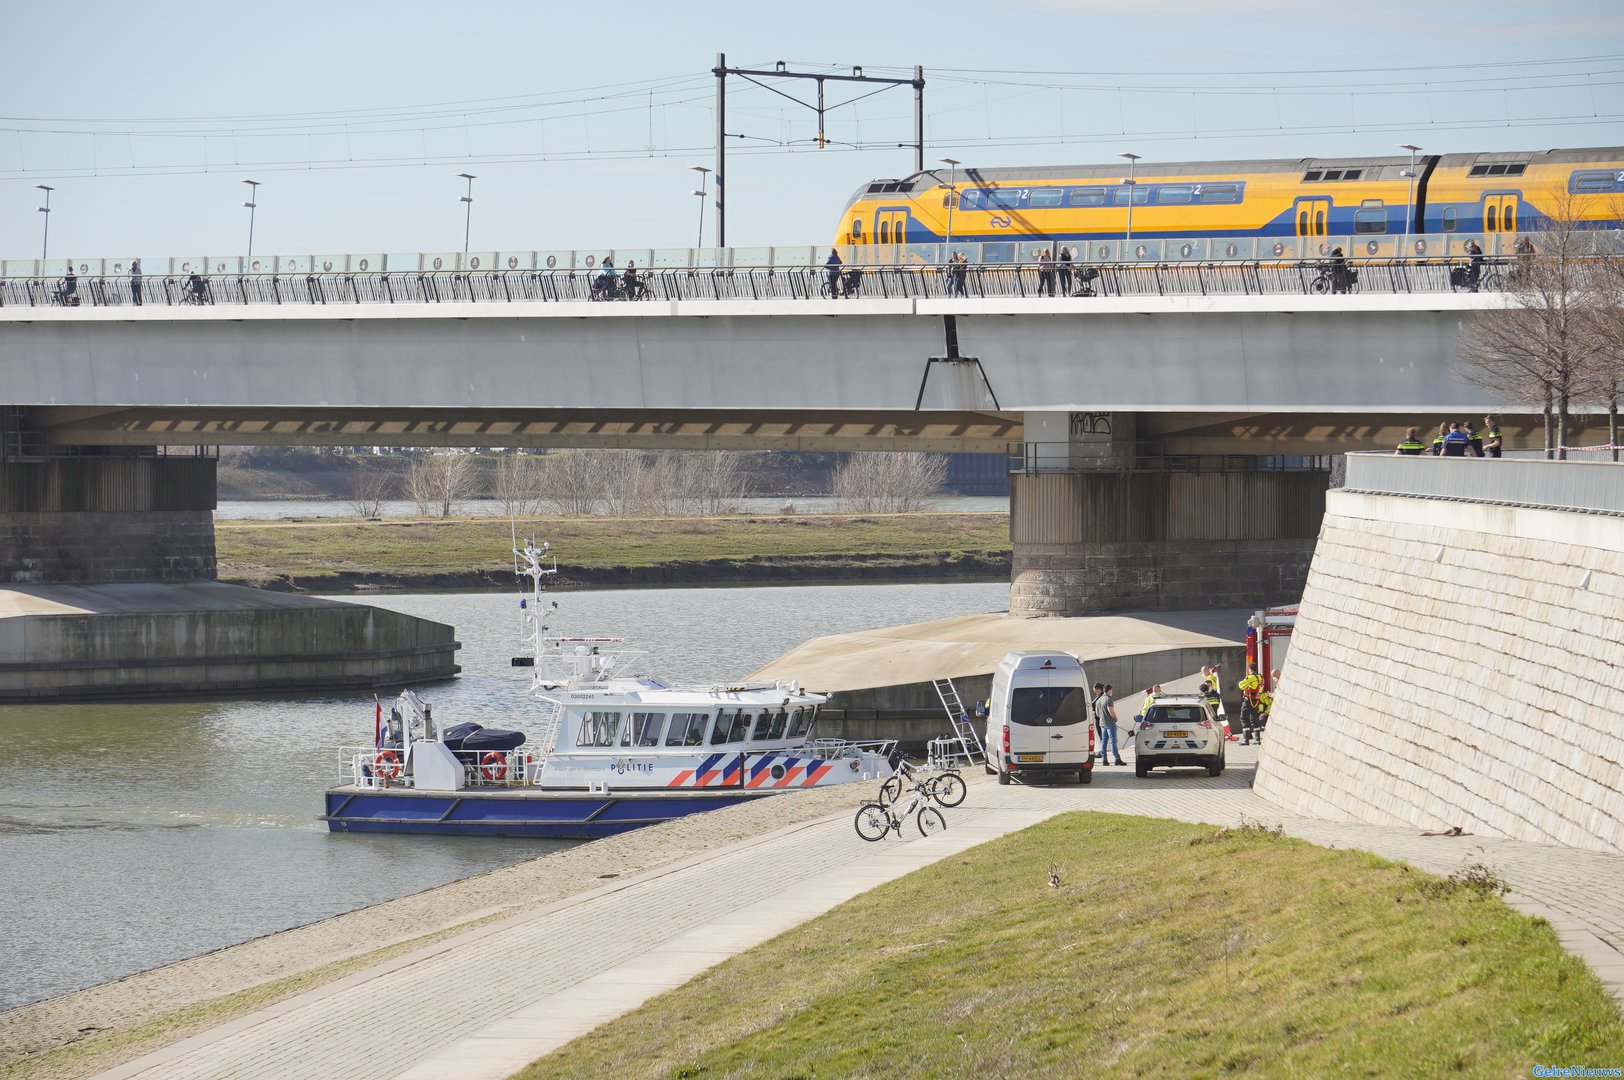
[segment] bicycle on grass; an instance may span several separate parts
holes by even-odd
[[[888,833],[895,831],[900,839],[904,824],[912,818],[921,837],[930,836],[946,828],[945,818],[931,803],[922,785],[916,785],[908,799],[885,805],[878,803],[865,803],[858,809],[854,823],[858,835],[866,841],[875,842],[882,840]]]
[[[924,790],[926,796],[943,807],[954,807],[963,802],[967,794],[967,787],[961,776],[954,770],[920,776],[920,770],[904,759],[899,759],[896,765],[896,772],[881,785],[878,800],[882,806],[889,806],[902,796],[905,780],[910,781]]]

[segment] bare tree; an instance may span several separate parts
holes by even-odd
[[[458,502],[468,497],[475,476],[472,455],[455,451],[423,454],[412,462],[405,477],[405,491],[423,516],[432,516],[436,511],[440,517],[450,517]]]
[[[946,480],[947,461],[944,455],[913,453],[862,453],[852,455],[834,474],[830,485],[840,510],[859,513],[882,512],[895,513],[919,511],[926,508],[929,497],[938,491]]]
[[[1546,457],[1566,458],[1569,418],[1573,407],[1598,401],[1605,396],[1604,356],[1595,330],[1602,307],[1595,230],[1576,213],[1570,197],[1558,200],[1550,217],[1528,235],[1505,282],[1505,308],[1476,313],[1467,327],[1458,375],[1512,402],[1540,406],[1545,416]]]
[[[606,478],[598,452],[578,449],[553,450],[543,457],[541,490],[545,493],[544,503],[557,514],[581,516],[594,514],[605,504]]]
[[[736,512],[738,500],[744,497],[748,486],[748,465],[751,457],[748,453],[731,451],[688,451],[677,456],[676,486],[684,502],[684,510],[689,513],[708,515]]]
[[[525,518],[537,516],[541,506],[542,470],[536,457],[523,451],[516,451],[497,460],[492,486],[492,494],[502,507],[505,514],[511,518]]]
[[[380,517],[382,505],[394,486],[394,476],[369,455],[360,457],[350,476],[350,507],[357,516],[368,520]]]

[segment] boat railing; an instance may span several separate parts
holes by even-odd
[[[886,757],[896,748],[897,740],[850,740],[827,738],[812,739],[807,745],[809,751],[816,757],[823,760],[838,760],[844,758],[857,758],[863,753],[871,753]]]
[[[378,789],[394,786],[410,786],[410,779],[404,774],[404,754],[398,749],[361,745],[340,747],[338,751],[340,780],[341,785]]]
[[[339,747],[340,785],[379,790],[393,787],[416,787],[413,777],[406,772],[404,754],[398,749],[364,745]],[[489,751],[457,755],[464,765],[464,785],[474,788],[511,787],[538,783],[544,759],[522,748],[508,751]]]

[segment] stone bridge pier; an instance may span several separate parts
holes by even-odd
[[[1156,444],[1138,439],[1137,413],[1028,412],[1022,462],[1012,463],[1011,492],[1012,581],[1010,613],[1026,617],[1094,615],[1109,612],[1254,607],[1296,600],[1302,592],[1325,506],[1330,471],[1322,460],[1249,455],[1164,455]]]

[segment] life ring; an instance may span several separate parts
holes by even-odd
[[[397,754],[392,750],[384,750],[376,755],[372,762],[374,774],[386,780],[399,777],[401,773],[401,763]]]
[[[508,766],[506,758],[500,751],[489,751],[481,757],[480,772],[486,779],[494,781],[504,779],[508,771]]]

